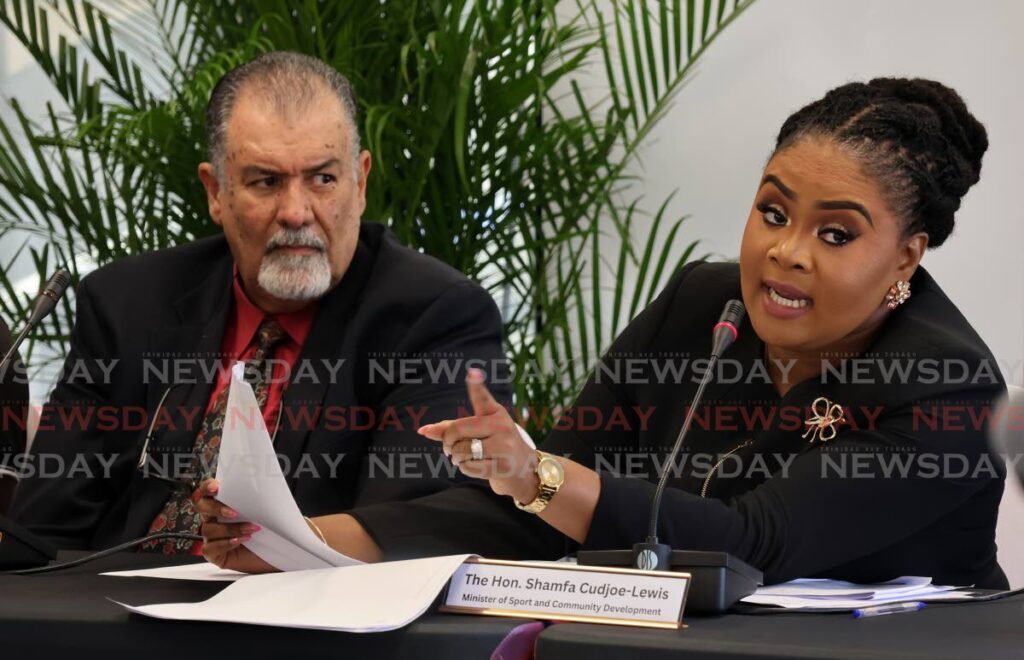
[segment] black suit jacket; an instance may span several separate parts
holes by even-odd
[[[912,280],[912,298],[892,314],[857,366],[798,383],[782,397],[754,369],[765,348],[746,319],[735,344],[726,354],[719,380],[709,385],[682,452],[679,475],[669,480],[660,514],[659,538],[677,548],[728,551],[764,571],[767,583],[802,577],[826,577],[862,582],[882,581],[901,575],[927,575],[940,584],[1006,587],[1006,579],[996,561],[995,528],[1005,471],[987,449],[985,416],[1005,388],[991,352],[926,271],[920,267]],[[650,306],[618,337],[576,401],[575,409],[602,411],[604,423],[597,429],[570,424],[552,433],[542,445],[548,452],[565,453],[601,472],[601,493],[584,547],[591,549],[627,548],[646,537],[656,469],[675,440],[702,373],[696,365],[684,372],[672,372],[666,365],[709,356],[711,330],[728,298],[740,298],[738,265],[697,263],[685,267]],[[845,407],[848,421],[831,441],[812,443],[802,437],[818,396]],[[560,539],[549,537],[551,555],[561,552]],[[628,428],[608,415],[618,409]],[[707,482],[707,498],[699,495]]]
[[[400,245],[382,225],[363,224],[354,260],[344,278],[322,300],[283,399],[281,427],[274,441],[297,503],[306,516],[370,508],[364,523],[373,536],[389,537],[408,522],[400,510],[380,521],[371,505],[417,498],[446,490],[461,479],[434,444],[416,435],[417,425],[468,414],[464,378],[470,359],[485,367],[503,362],[500,316],[489,294],[456,270]],[[222,236],[118,261],[85,276],[77,289],[77,314],[64,374],[45,409],[17,497],[11,515],[33,531],[66,548],[100,548],[143,535],[169,495],[169,486],[137,469],[146,428],[164,394],[162,421],[151,443],[148,469],[155,471],[186,465],[213,383],[208,370],[220,364],[218,353],[232,303],[232,256]],[[477,486],[468,486],[477,500],[490,498]],[[509,388],[498,385],[496,395],[507,403]]]

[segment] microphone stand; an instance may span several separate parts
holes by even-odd
[[[712,350],[707,369],[699,385],[683,423],[663,468],[652,502],[647,538],[629,550],[577,551],[577,562],[582,565],[626,567],[650,571],[683,571],[692,575],[687,598],[687,610],[702,613],[714,613],[723,612],[739,599],[754,592],[764,579],[761,572],[725,552],[714,552],[675,550],[669,545],[658,541],[657,530],[661,504],[671,469],[675,462],[705,389],[712,377],[714,367],[723,353],[738,337],[738,329],[745,315],[745,308],[740,300],[731,300],[726,303],[719,321],[713,328]]]

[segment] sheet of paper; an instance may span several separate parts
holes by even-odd
[[[252,388],[243,378],[244,363],[238,362],[233,366],[216,476],[220,484],[218,499],[239,513],[238,518],[221,522],[254,522],[262,527],[245,546],[270,564],[283,571],[317,569],[358,564],[356,560],[337,552],[325,545],[307,525],[289,489],[279,463]]]
[[[837,598],[833,599],[817,598],[781,597],[759,597],[755,595],[743,598],[741,602],[759,605],[770,605],[782,607],[786,609],[853,609],[873,606],[892,602],[909,601],[922,601],[926,602],[967,597],[971,596],[970,592],[933,587],[930,591],[912,595],[894,596],[877,599]]]
[[[235,581],[247,575],[237,571],[220,568],[213,564],[206,562],[149,569],[120,571],[101,573],[101,575],[119,577],[143,577],[165,579],[203,581]]]
[[[784,583],[760,588],[756,591],[758,596],[836,597],[842,596],[849,597],[865,594],[869,596],[876,593],[897,593],[903,591],[911,591],[931,584],[931,577],[906,576],[883,583],[867,585],[835,580],[821,579],[799,579]]]
[[[884,583],[872,584],[858,584],[840,581],[817,579],[800,579],[781,584],[760,588],[752,595],[742,599],[743,603],[783,607],[789,609],[852,609],[899,601],[924,601],[963,597],[967,592],[955,591],[964,587],[932,585],[931,578],[918,576],[905,576]]]
[[[293,572],[246,576],[208,600],[198,603],[161,604],[137,607],[117,602],[133,613],[163,619],[224,622],[354,632],[373,632],[391,630],[405,626],[424,613],[457,569],[470,555],[454,555],[422,559]]]

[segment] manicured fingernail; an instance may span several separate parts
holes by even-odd
[[[230,544],[233,545],[239,545],[242,541],[243,540],[239,537],[234,537],[230,539]]]
[[[240,542],[242,543],[247,542],[251,540],[251,535],[245,535],[240,538]]]
[[[231,509],[227,507],[223,507],[221,510],[221,516],[227,518],[234,518],[238,516],[238,513]]]
[[[467,372],[467,381],[471,383],[484,383],[484,374],[482,370],[475,368],[470,368]]]
[[[250,535],[259,531],[262,529],[261,526],[254,524],[247,524],[242,527],[243,533]]]

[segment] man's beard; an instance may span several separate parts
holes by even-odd
[[[278,299],[300,301],[307,301],[320,298],[329,290],[331,283],[330,263],[327,255],[325,242],[313,233],[309,226],[298,229],[283,229],[271,238],[267,246],[267,251],[261,263],[257,278],[257,282],[261,289]],[[315,250],[314,254],[294,254],[275,249],[282,246],[307,247]]]

